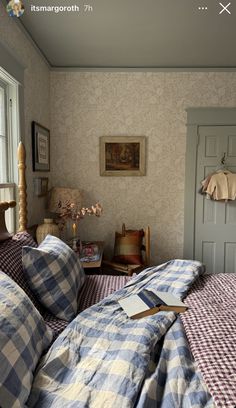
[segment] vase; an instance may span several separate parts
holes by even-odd
[[[79,232],[78,231],[78,223],[73,223],[73,228],[72,226],[73,233],[72,242],[71,240],[72,245],[72,249],[80,254],[82,253],[82,243]]]
[[[59,232],[59,228],[57,224],[55,224],[53,219],[48,218],[46,219],[45,217],[44,222],[44,223],[38,226],[36,231],[36,235],[37,243],[40,244],[48,234],[55,236],[59,238],[60,234]]]
[[[76,241],[75,246],[76,244],[76,250],[81,256],[82,254],[82,242],[79,235],[78,234]]]

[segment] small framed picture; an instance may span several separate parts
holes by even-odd
[[[100,176],[142,176],[146,175],[146,137],[142,136],[133,137],[131,136],[124,137],[125,136],[104,136],[100,138]]]
[[[50,171],[50,130],[33,121],[32,124],[32,145],[33,167],[33,171]]]
[[[48,192],[48,178],[44,177],[33,178],[34,188],[34,195],[40,197],[46,196]]]

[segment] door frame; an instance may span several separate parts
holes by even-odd
[[[197,149],[199,141],[199,127],[202,126],[228,126],[226,125],[236,126],[236,108],[186,108],[187,116],[187,130],[186,145],[185,168],[185,183],[184,206],[184,252],[183,254],[185,259],[194,259],[195,237],[195,210],[197,161]]]

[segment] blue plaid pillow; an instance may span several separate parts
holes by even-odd
[[[50,235],[47,235],[43,242],[36,248],[25,246],[23,248],[23,267],[26,274],[29,279],[28,283],[40,302],[52,313],[59,318],[70,322],[77,314],[78,308],[78,294],[85,280],[85,276],[84,271],[78,256],[71,248],[58,238]]]
[[[43,351],[48,348],[52,339],[52,332],[46,325],[42,317],[24,291],[9,277],[4,273],[0,271],[0,404],[1,408],[18,407],[24,407],[29,395],[33,379],[33,373]]]

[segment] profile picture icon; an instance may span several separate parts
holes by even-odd
[[[14,17],[19,17],[23,15],[24,11],[24,6],[22,0],[10,0],[8,4],[7,5],[6,9],[9,15],[9,16]]]

